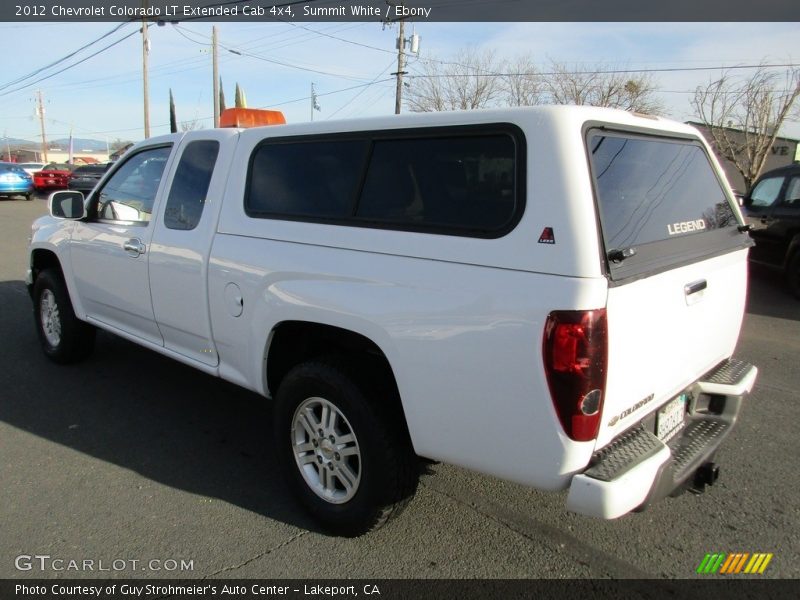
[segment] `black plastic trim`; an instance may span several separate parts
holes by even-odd
[[[306,134],[266,138],[254,146],[249,159],[243,202],[245,214],[249,217],[254,218],[301,222],[454,236],[493,239],[504,237],[516,228],[525,212],[527,193],[527,141],[521,128],[513,123],[502,122],[489,124],[445,126],[343,132],[320,134]],[[365,181],[372,151],[375,141],[418,139],[432,139],[446,137],[481,137],[490,135],[508,135],[513,140],[515,148],[515,206],[509,220],[500,228],[490,230],[396,222],[358,218],[355,214]],[[264,145],[319,142],[323,141],[367,141],[369,145],[357,188],[357,196],[352,200],[353,208],[349,217],[331,218],[284,214],[253,210],[248,207],[254,158],[258,150]]]

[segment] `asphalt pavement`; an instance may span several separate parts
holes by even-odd
[[[95,354],[82,364],[65,367],[48,362],[39,348],[24,279],[30,222],[46,211],[45,200],[0,200],[0,529],[0,578],[81,577],[310,578],[691,578],[707,552],[769,552],[775,555],[762,577],[800,577],[800,483],[798,429],[800,422],[800,305],[771,273],[753,272],[747,312],[736,356],[758,365],[761,375],[734,432],[717,456],[722,471],[718,484],[702,495],[686,494],[615,521],[599,521],[565,512],[565,493],[543,493],[443,464],[427,467],[416,497],[400,518],[376,533],[350,540],[322,534],[294,503],[277,471],[269,440],[271,415],[265,399],[108,334],[99,333]]]

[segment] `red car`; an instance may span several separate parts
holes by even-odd
[[[53,163],[49,163],[40,171],[34,172],[33,177],[34,188],[38,191],[49,189],[67,189],[73,165]]]

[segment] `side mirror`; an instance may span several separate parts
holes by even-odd
[[[52,193],[48,199],[48,206],[50,215],[56,218],[75,220],[83,219],[86,215],[84,203],[84,197],[82,192],[74,191],[58,191]]]

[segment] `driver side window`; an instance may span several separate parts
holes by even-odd
[[[164,169],[171,150],[169,145],[141,151],[130,157],[110,178],[96,196],[96,216],[98,220],[148,223],[151,218],[155,198]]]

